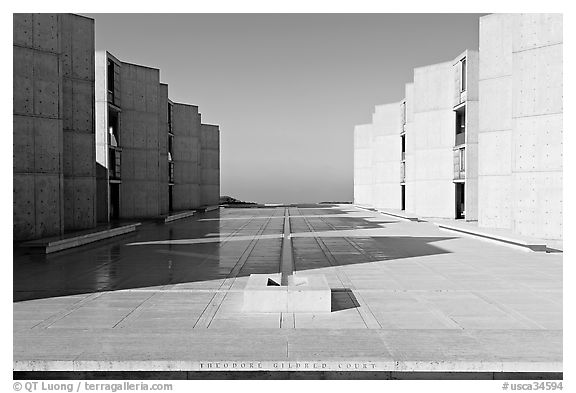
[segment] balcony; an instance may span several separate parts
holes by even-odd
[[[119,148],[111,147],[109,149],[109,166],[108,170],[109,174],[109,180],[114,180],[118,181],[121,180],[121,151]]]
[[[170,184],[173,184],[174,182],[174,163],[171,161],[169,161],[168,166],[168,180]]]
[[[465,167],[465,148],[459,149],[454,149],[454,173],[453,180],[465,180],[466,176]]]
[[[405,182],[405,162],[401,162],[400,173],[400,182],[403,183]]]
[[[466,135],[465,132],[462,132],[455,134],[455,146],[457,146],[465,144],[466,139]]]

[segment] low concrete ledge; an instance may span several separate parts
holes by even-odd
[[[104,229],[99,229],[87,231],[71,233],[60,237],[53,237],[24,242],[20,244],[20,247],[28,249],[36,253],[47,254],[72,248],[129,233],[134,232],[141,223],[134,223],[115,227],[108,227]]]
[[[385,209],[376,209],[376,211],[380,213],[411,221],[416,221],[416,222],[420,221],[418,217],[417,216],[401,210]]]
[[[338,360],[301,360],[281,358],[274,360],[266,360],[246,358],[240,358],[215,360],[167,359],[141,360],[13,360],[13,371],[104,371],[108,372],[117,371],[216,371],[220,372],[233,371],[341,371],[379,371],[402,372],[458,372],[533,373],[563,373],[563,366],[561,361],[517,361],[513,359],[509,361],[430,360],[426,361],[419,360],[363,359],[357,357],[352,359],[343,358]]]
[[[491,240],[501,242],[515,246],[522,247],[537,252],[545,252],[549,250],[545,242],[521,236],[515,236],[511,234],[498,233],[497,231],[493,230],[475,227],[470,225],[455,223],[451,223],[433,222],[437,227],[443,229],[462,233],[473,236],[480,237]]]
[[[281,282],[281,273],[274,274],[251,274],[247,284],[244,290],[243,307],[243,312],[271,313],[284,312],[331,313],[331,290],[324,275],[292,275],[288,277],[288,285],[279,285]]]
[[[195,214],[195,210],[190,210],[192,211],[186,211],[170,215],[169,215],[163,219],[163,222],[166,223],[172,222],[177,220],[186,218],[191,217]]]

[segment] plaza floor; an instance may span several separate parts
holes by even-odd
[[[562,371],[562,253],[536,253],[440,230],[431,223],[407,221],[347,205],[308,205],[286,208],[222,209],[169,224],[145,224],[134,234],[47,256],[14,254],[14,370],[202,370],[237,369],[287,370],[484,371]],[[289,213],[295,274],[324,274],[332,290],[332,313],[242,313],[243,289],[252,273],[275,273],[279,271],[285,214]]]

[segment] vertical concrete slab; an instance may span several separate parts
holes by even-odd
[[[412,186],[414,193],[414,204],[412,212],[420,216],[429,217],[454,218],[453,150],[454,142],[454,128],[453,95],[455,79],[453,73],[452,62],[447,62],[414,69],[414,123],[411,134],[412,139],[414,174]]]
[[[201,178],[200,182],[201,200],[201,205],[206,206],[219,205],[220,189],[219,162],[219,128],[217,125],[205,124],[201,124],[200,145],[200,164]]]
[[[562,240],[563,216],[562,180],[563,96],[563,55],[562,14],[522,14],[516,16],[517,22],[512,47],[512,168],[513,224],[515,231],[523,235],[545,239]]]
[[[372,124],[357,125],[354,130],[354,203],[359,205],[368,206],[373,206],[373,170],[372,147]]]
[[[168,95],[168,85],[160,83],[159,87],[158,102],[158,131],[157,144],[159,152],[158,183],[159,183],[158,190],[159,213],[162,215],[168,214],[169,207],[168,194],[169,179],[168,164],[168,104],[169,100]]]
[[[200,142],[201,124],[200,115],[196,106],[178,103],[174,103],[173,110],[174,154],[174,175],[173,198],[173,206],[174,210],[189,210],[201,207],[200,170]]]
[[[512,54],[513,32],[517,23],[516,15],[495,14],[480,18],[479,53],[479,118],[478,141],[478,226],[507,229],[513,229],[512,198],[512,92]]]
[[[63,94],[62,101],[64,161],[63,180],[65,213],[64,226],[65,231],[81,230],[94,227],[96,223],[96,200],[95,196],[97,192],[96,181],[95,80],[94,21],[90,18],[69,14],[61,14],[59,18],[61,34]]]
[[[400,135],[402,127],[401,118],[401,102],[398,102],[389,104],[376,106],[373,116],[372,127],[372,158],[373,176],[372,203],[375,208],[384,208],[401,209],[401,190],[400,186],[401,174],[401,139]]]
[[[120,122],[120,145],[122,149],[122,157],[120,195],[120,218],[137,218],[156,217],[161,214],[160,201],[160,166],[161,156],[159,146],[159,138],[163,132],[160,115],[160,86],[158,69],[133,64],[120,61],[120,101],[121,105]]]

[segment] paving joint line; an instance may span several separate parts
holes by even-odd
[[[219,288],[219,291],[212,298],[196,322],[193,328],[209,328],[209,327],[221,306],[221,305],[239,273],[251,254],[259,240],[258,236],[262,234],[271,221],[272,216],[270,216],[259,229],[256,236],[251,241],[242,254],[235,265]]]
[[[350,279],[340,266],[338,266],[334,257],[323,241],[319,236],[314,236],[314,238],[329,262],[331,266],[335,268],[336,274],[343,286],[348,288],[354,292],[355,291],[355,287]],[[367,329],[381,329],[382,327],[377,319],[374,315],[367,303],[363,298],[360,293],[357,293],[356,299],[360,305],[357,309]],[[317,233],[306,218],[304,221],[312,233]]]

